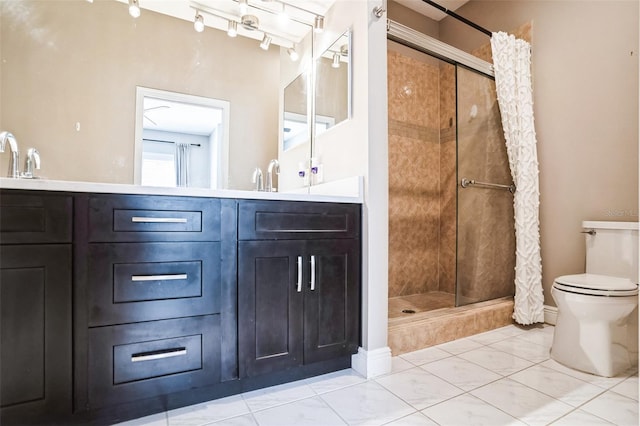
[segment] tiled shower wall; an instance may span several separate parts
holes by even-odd
[[[455,280],[455,93],[441,100],[441,93],[450,93],[439,88],[442,82],[441,74],[448,75],[450,84],[454,84],[454,67],[445,63],[442,70],[439,61],[428,57],[418,58],[388,50],[389,133],[389,297],[400,296],[435,291],[454,292]]]
[[[455,66],[391,44],[388,51],[389,141],[389,297],[401,296],[436,291],[455,293],[458,279],[458,299],[462,304],[513,295],[515,255],[512,195],[505,191],[481,189],[464,189],[457,200],[456,151],[456,131],[458,131],[459,175],[481,181],[507,184],[511,182],[494,86],[488,78],[463,69],[458,76],[458,91],[464,94],[458,101],[460,120],[456,129],[456,83]],[[531,41],[532,24],[527,23],[513,32],[517,37]],[[491,51],[488,43],[471,53],[491,62]],[[456,266],[456,224],[459,238]]]

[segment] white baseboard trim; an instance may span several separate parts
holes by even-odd
[[[557,307],[550,306],[546,305],[544,305],[544,322],[549,324],[554,325],[556,324],[557,314]]]
[[[380,348],[368,351],[359,346],[358,352],[352,356],[352,368],[367,379],[389,373],[391,370],[391,351],[389,347]]]

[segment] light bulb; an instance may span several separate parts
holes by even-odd
[[[227,35],[230,37],[236,37],[237,35],[237,22],[233,21],[229,21],[228,26]]]
[[[272,38],[265,33],[262,42],[260,43],[260,47],[264,50],[268,50],[271,42],[272,40]]]
[[[297,51],[296,50],[295,45],[293,46],[287,50],[287,52],[290,58],[293,62],[295,62],[299,59],[299,55]]]
[[[198,32],[203,32],[205,27],[203,17],[200,13],[196,12],[196,15],[194,21],[194,29]]]
[[[324,17],[322,16],[316,16],[314,20],[314,32],[319,33],[323,32],[324,28]]]
[[[139,17],[141,12],[139,7],[138,0],[129,0],[129,13],[133,18],[137,18]]]
[[[278,14],[278,18],[279,22],[281,25],[285,25],[289,22],[290,18],[286,11],[285,7],[285,3],[282,3],[282,7],[280,13]]]
[[[333,58],[332,65],[330,65],[334,68],[339,68],[341,64],[340,63],[340,54],[338,53],[334,53]]]
[[[240,15],[244,15],[247,13],[248,9],[248,0],[239,0],[239,7]]]

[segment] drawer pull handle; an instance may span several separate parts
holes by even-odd
[[[184,280],[188,279],[188,274],[173,274],[169,275],[132,275],[130,280],[135,282],[140,281],[158,281],[162,280],[166,281],[173,280]]]
[[[176,348],[147,352],[132,354],[131,358],[131,362],[138,362],[154,360],[162,359],[166,358],[186,355],[187,351],[185,347],[180,347]]]
[[[169,217],[165,218],[149,217],[141,217],[133,216],[131,219],[132,222],[137,223],[187,223],[187,218],[173,218]]]
[[[310,290],[313,291],[315,290],[315,283],[316,279],[315,274],[316,276],[315,265],[315,255],[311,255],[310,259],[311,277],[310,286]]]
[[[302,288],[302,265],[303,261],[302,256],[298,256],[297,259],[297,292],[301,292]]]

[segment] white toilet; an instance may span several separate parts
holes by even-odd
[[[586,221],[582,223],[586,237],[586,273],[555,278],[551,292],[558,308],[556,323],[551,353],[551,358],[568,367],[601,376],[612,377],[638,363],[638,222],[606,222]]]

